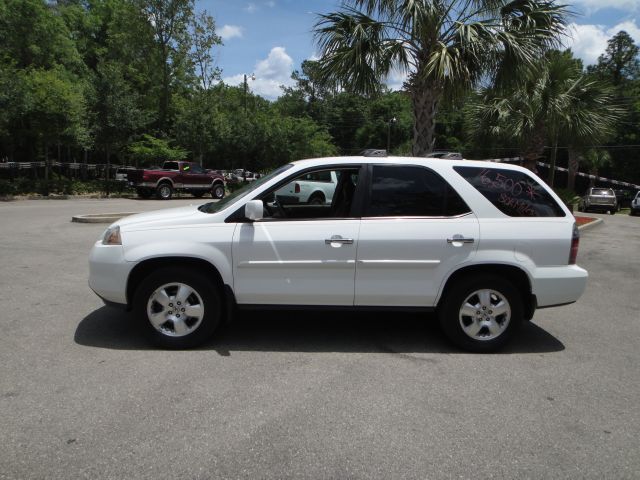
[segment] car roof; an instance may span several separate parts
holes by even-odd
[[[518,165],[477,160],[451,159],[416,157],[405,157],[395,156],[379,157],[357,156],[343,156],[339,157],[329,157],[308,159],[295,161],[290,163],[303,168],[308,167],[327,165],[362,163],[371,164],[401,164],[420,165],[429,167],[440,168],[444,166],[452,167],[459,166],[468,166],[486,168],[498,168],[521,171],[529,171]]]

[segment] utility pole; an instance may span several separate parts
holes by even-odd
[[[388,131],[387,132],[387,152],[388,154],[390,150],[391,136],[391,127],[392,123],[396,123],[397,120],[396,117],[391,117],[387,122]]]
[[[249,76],[246,74],[243,75],[244,79],[244,112],[246,117],[247,109],[247,103],[248,83],[248,79],[250,79],[254,82],[256,78],[254,74],[253,73]]]

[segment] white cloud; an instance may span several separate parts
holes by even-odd
[[[243,9],[247,12],[251,14],[256,12],[259,8],[258,7],[255,3],[248,3],[246,7]]]
[[[597,11],[611,8],[627,12],[633,12],[640,11],[640,2],[637,0],[609,0],[605,1],[601,0],[575,0],[571,3],[575,6],[582,6],[589,15]]]
[[[401,90],[405,81],[407,80],[408,76],[408,72],[404,71],[393,70],[387,77],[385,82],[388,87],[392,90]]]
[[[293,70],[293,60],[286,52],[285,47],[273,47],[266,58],[258,61],[254,67],[255,80],[248,80],[249,86],[252,92],[268,99],[273,100],[282,94],[281,85],[290,86],[294,83],[291,78],[291,74]],[[229,85],[241,85],[244,80],[244,74],[239,74],[224,79],[224,82]]]
[[[607,41],[620,31],[624,30],[638,43],[640,43],[640,27],[636,25],[635,20],[629,20],[618,24],[610,28],[602,25],[598,25],[590,24],[580,25],[573,23],[569,25],[569,37],[565,43],[567,48],[571,48],[576,56],[582,59],[586,65],[597,63],[598,56],[604,53],[607,47]]]
[[[220,37],[224,40],[228,40],[236,37],[240,39],[243,35],[243,31],[242,27],[234,25],[224,25],[218,33]]]

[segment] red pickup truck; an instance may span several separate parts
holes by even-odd
[[[222,175],[206,170],[196,163],[181,161],[166,161],[161,169],[153,169],[135,170],[128,172],[127,177],[128,184],[136,189],[138,195],[142,198],[148,198],[155,194],[157,198],[165,200],[170,199],[175,191],[186,191],[198,198],[202,197],[205,193],[210,192],[213,198],[220,199],[224,197],[225,191],[224,179]]]

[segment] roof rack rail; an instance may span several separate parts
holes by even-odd
[[[361,152],[360,153],[361,156],[368,157],[387,157],[387,151],[383,149],[366,149]]]

